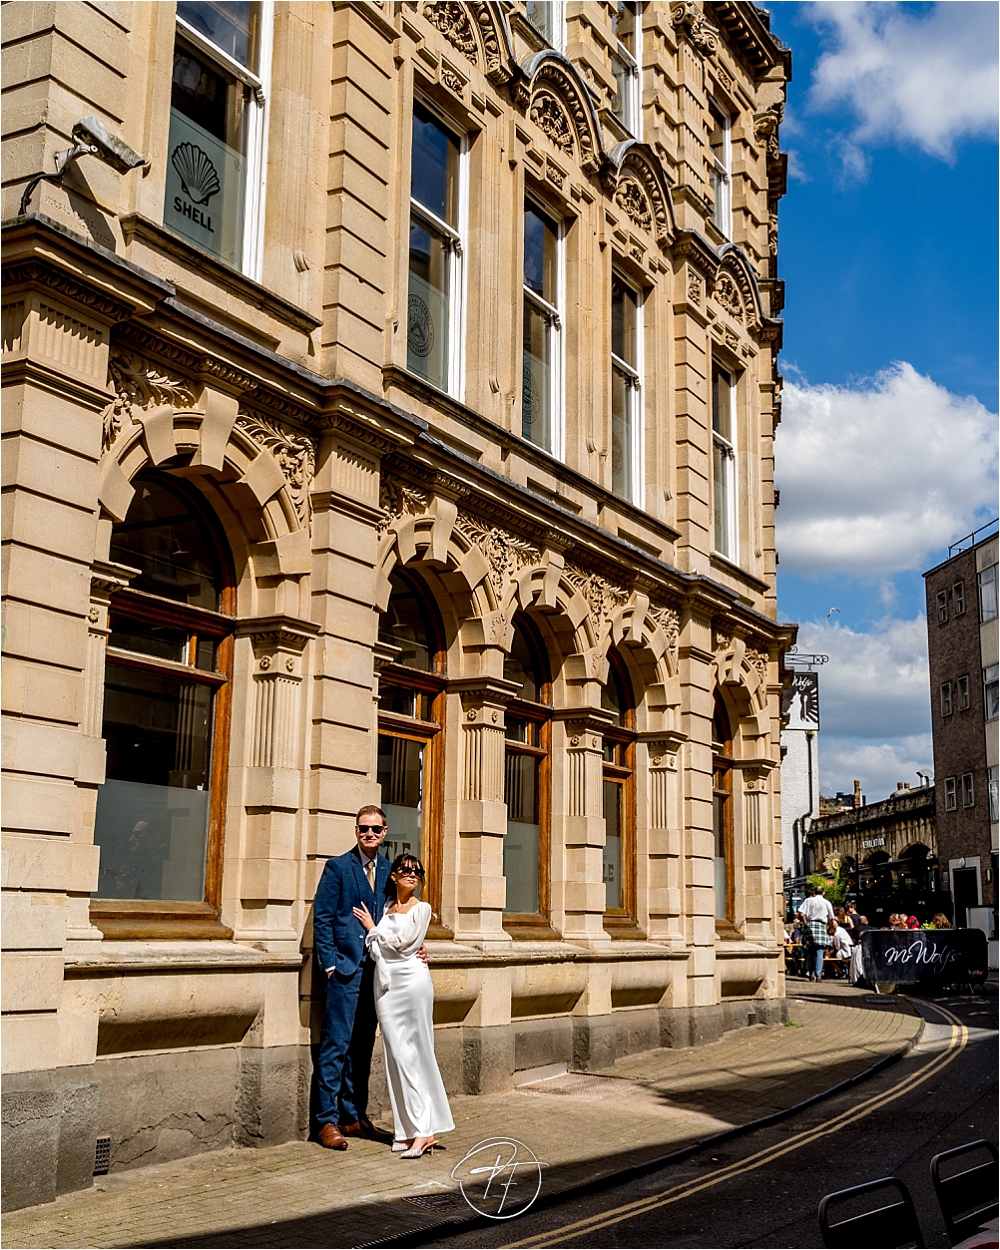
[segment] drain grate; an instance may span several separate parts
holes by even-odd
[[[448,1192],[439,1194],[428,1194],[402,1197],[402,1201],[430,1214],[445,1217],[457,1217],[472,1214],[471,1209],[460,1193],[456,1192]]]
[[[96,1137],[95,1159],[93,1176],[102,1176],[108,1174],[110,1165],[111,1143],[111,1135],[104,1135]]]
[[[630,1078],[594,1075],[585,1073],[569,1073],[562,1076],[519,1087],[519,1092],[528,1093],[575,1096],[593,1100],[601,1100],[626,1094],[645,1088],[644,1083]]]

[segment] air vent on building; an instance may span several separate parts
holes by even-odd
[[[98,1176],[107,1175],[109,1171],[111,1148],[111,1139],[110,1135],[96,1137],[95,1161],[93,1175]]]

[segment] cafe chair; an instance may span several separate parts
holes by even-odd
[[[931,1179],[942,1213],[951,1246],[965,1240],[977,1231],[983,1224],[997,1216],[998,1162],[996,1148],[987,1140],[982,1139],[936,1154],[930,1164]],[[948,1176],[942,1176],[942,1163],[988,1151],[991,1159]]]
[[[902,1182],[892,1176],[863,1184],[829,1194],[819,1202],[818,1217],[823,1245],[834,1250],[856,1250],[860,1246],[870,1250],[892,1250],[899,1247],[913,1246],[921,1248],[925,1246],[910,1193]],[[881,1192],[888,1196],[887,1191],[894,1191],[895,1201],[833,1223],[830,1219],[831,1209],[836,1206],[842,1206],[869,1194]]]

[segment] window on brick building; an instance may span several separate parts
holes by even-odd
[[[273,4],[240,0],[224,4],[201,0],[179,0],[173,60],[171,104],[163,222],[166,227],[232,267],[259,278],[264,194],[265,96],[269,66]]]
[[[952,592],[952,607],[955,615],[962,615],[965,611],[965,599],[964,582],[959,582],[954,585]]]
[[[952,682],[944,682],[940,688],[940,698],[941,714],[945,716],[952,714],[953,709]]]
[[[560,455],[562,440],[562,388],[564,272],[564,247],[560,225],[529,199],[524,206],[523,337],[521,433],[524,438],[553,454]]]
[[[938,592],[936,597],[937,605],[937,618],[939,623],[945,623],[948,619],[948,595],[946,591]]]
[[[413,103],[407,333],[407,370],[457,398],[462,388],[462,308],[464,240],[466,210],[464,141],[427,108],[417,101]]]
[[[983,669],[984,701],[984,718],[988,721],[997,719],[1000,714],[1000,666],[992,665]]]
[[[988,771],[989,818],[991,822],[997,822],[1000,818],[1000,769],[996,766],[991,766]]]
[[[982,622],[996,619],[998,614],[997,576],[998,568],[995,564],[979,572],[978,577],[978,587],[980,611],[980,618]]]
[[[640,295],[630,286],[616,276],[612,279],[612,348],[611,371],[612,389],[611,420],[612,491],[621,498],[640,504],[642,499],[641,463],[642,425],[642,307]]]
[[[956,683],[956,699],[958,710],[967,710],[970,706],[970,685],[968,676],[961,676]]]
[[[963,806],[967,808],[973,807],[975,803],[974,782],[973,774],[971,772],[962,775],[962,796]]]
[[[957,795],[956,778],[950,777],[944,781],[944,803],[946,811],[955,811],[957,808]]]

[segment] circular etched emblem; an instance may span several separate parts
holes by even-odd
[[[492,1137],[474,1145],[452,1171],[451,1178],[458,1182],[463,1196],[470,1207],[484,1217],[501,1220],[513,1218],[527,1211],[537,1198],[541,1188],[543,1164],[528,1147],[514,1138]]]
[[[407,339],[408,349],[415,355],[422,358],[427,357],[433,349],[435,337],[434,324],[427,304],[417,294],[409,294],[408,306]]]
[[[531,426],[541,414],[541,395],[536,378],[529,364],[525,362],[523,369],[522,420],[524,426]]]

